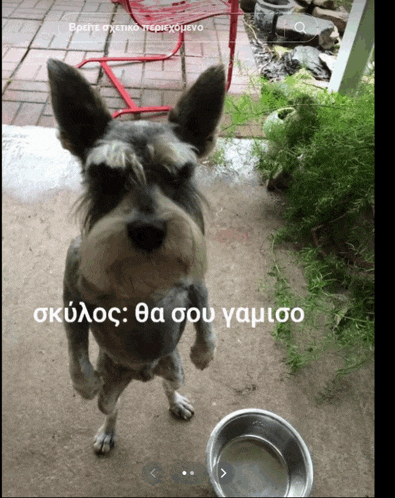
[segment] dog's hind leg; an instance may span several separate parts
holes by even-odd
[[[96,453],[101,454],[107,454],[115,444],[116,435],[115,431],[118,409],[118,399],[120,395],[130,382],[136,373],[119,365],[114,364],[112,360],[101,350],[100,351],[97,366],[97,370],[101,377],[103,383],[98,400],[98,407],[106,416],[104,423],[99,429],[94,439],[93,447]]]
[[[155,374],[163,378],[163,387],[169,402],[169,410],[177,417],[186,420],[190,419],[194,413],[194,408],[188,399],[177,392],[177,390],[182,386],[184,378],[181,361],[177,348],[171,354],[161,359],[154,371]]]
[[[116,436],[115,430],[116,422],[118,412],[118,408],[116,405],[112,413],[106,416],[104,424],[100,427],[95,436],[93,441],[93,445],[94,451],[98,454],[105,454],[109,453],[112,448],[115,444]]]

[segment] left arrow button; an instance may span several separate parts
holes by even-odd
[[[158,484],[163,480],[164,474],[163,468],[156,462],[149,462],[148,464],[144,465],[142,473],[143,479],[153,485]]]

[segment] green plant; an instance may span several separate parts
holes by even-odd
[[[311,363],[319,360],[324,354],[329,352],[336,355],[344,364],[334,372],[333,376],[316,396],[316,401],[320,403],[332,399],[341,385],[342,379],[350,373],[362,367],[372,359],[374,351],[374,303],[370,288],[366,289],[357,285],[354,295],[348,292],[336,293],[334,287],[337,283],[336,275],[330,263],[321,261],[315,248],[306,247],[298,253],[300,262],[303,266],[307,284],[307,292],[305,296],[298,295],[291,287],[284,273],[284,269],[279,266],[275,254],[276,238],[274,238],[272,247],[273,265],[270,275],[276,278],[273,290],[276,307],[303,308],[305,319],[300,323],[287,322],[277,323],[272,333],[274,338],[284,344],[286,351],[285,362],[289,368],[290,374],[294,374]],[[339,265],[339,261],[332,261],[332,264]]]
[[[284,125],[270,133],[270,140],[277,144],[274,153],[267,153],[262,140],[256,140],[255,151],[259,158],[259,169],[264,177],[270,178],[280,170],[293,178],[286,193],[287,206],[283,214],[287,225],[276,234],[273,250],[274,261],[272,275],[277,279],[273,290],[278,307],[303,307],[306,319],[302,327],[288,322],[277,324],[273,336],[284,343],[287,351],[286,362],[293,374],[328,351],[340,351],[343,358],[343,366],[337,370],[333,378],[316,399],[322,401],[331,397],[345,375],[365,364],[373,356],[374,342],[374,92],[372,83],[362,83],[357,93],[351,96],[330,93],[305,85],[303,72],[278,83],[272,83],[262,80],[260,98],[257,103],[247,94],[238,99],[228,99],[227,108],[231,114],[233,126],[253,120],[262,125],[264,118],[277,109],[292,107],[297,111]],[[276,260],[274,247],[284,241],[297,242],[305,247],[299,253],[307,282],[308,294],[302,297],[295,294]]]
[[[222,167],[225,163],[225,152],[223,148],[217,146],[215,150],[206,161],[207,162],[211,165],[222,165]]]

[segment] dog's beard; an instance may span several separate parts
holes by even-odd
[[[194,279],[202,278],[206,270],[206,250],[204,237],[199,227],[186,213],[169,201],[172,205],[171,212],[164,205],[159,216],[167,222],[167,233],[163,244],[157,249],[153,251],[146,251],[136,248],[128,236],[125,218],[111,215],[100,220],[83,240],[80,249],[80,268],[81,276],[94,288],[98,295],[105,295],[120,299],[146,299],[155,295],[164,293],[179,282],[189,278]]]

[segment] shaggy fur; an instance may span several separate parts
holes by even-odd
[[[83,217],[82,235],[73,240],[68,250],[64,280],[64,307],[74,307],[82,320],[65,322],[69,348],[70,372],[74,388],[85,398],[92,399],[98,394],[98,407],[107,417],[93,440],[96,453],[108,453],[114,444],[118,397],[132,379],[146,381],[161,375],[171,411],[179,418],[189,419],[194,412],[191,402],[177,392],[183,381],[183,373],[177,345],[186,324],[186,319],[179,323],[171,317],[175,308],[202,310],[209,307],[204,275],[207,267],[202,206],[204,199],[196,187],[193,178],[197,160],[212,149],[223,108],[225,89],[225,74],[222,66],[214,66],[205,71],[169,114],[169,122],[164,124],[142,121],[114,121],[101,98],[77,70],[60,61],[51,59],[47,62],[53,109],[59,128],[59,137],[63,146],[80,159],[85,190],[78,207]],[[205,369],[214,356],[215,337],[210,324],[201,319],[195,323],[196,339],[191,351],[191,359],[197,368]],[[90,362],[88,352],[89,328],[101,349],[95,370]],[[145,303],[150,317],[142,323],[135,309],[141,303]],[[90,320],[97,307],[105,311],[106,320]]]

